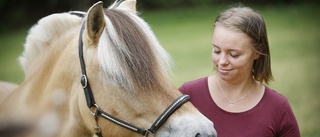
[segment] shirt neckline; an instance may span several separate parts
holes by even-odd
[[[210,101],[214,106],[216,108],[221,112],[229,115],[242,115],[246,114],[251,113],[260,108],[260,107],[263,103],[265,99],[268,94],[267,92],[268,87],[264,85],[264,91],[263,95],[261,99],[255,106],[248,110],[241,112],[233,112],[227,111],[219,107],[213,99],[212,100],[211,94],[209,88],[208,81],[208,77],[206,77],[206,92],[207,96]]]

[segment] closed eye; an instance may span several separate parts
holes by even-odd
[[[234,54],[230,53],[230,56],[234,58],[238,58],[240,55],[238,54]]]
[[[222,51],[217,50],[213,50],[213,53],[218,54]]]

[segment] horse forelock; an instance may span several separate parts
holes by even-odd
[[[78,16],[72,15],[68,13],[55,13],[57,14],[52,14],[41,19],[33,26],[31,28],[28,33],[25,44],[24,45],[24,50],[22,54],[19,58],[20,63],[25,73],[27,73],[26,72],[30,66],[31,62],[35,60],[43,51],[47,49],[54,40],[56,38],[61,36],[66,33],[66,31],[73,27],[79,26],[81,24],[82,18]]]
[[[149,90],[163,88],[162,84],[169,82],[169,76],[171,72],[171,59],[169,55],[160,45],[147,23],[137,16],[114,8],[105,10],[106,27],[99,41],[98,48],[98,56],[100,64],[104,73],[107,78],[105,79],[111,79],[116,82],[116,84],[129,90]]]

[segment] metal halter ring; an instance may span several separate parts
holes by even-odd
[[[100,108],[97,104],[94,104],[94,107],[91,107],[90,110],[91,114],[95,116],[96,116],[98,111]]]

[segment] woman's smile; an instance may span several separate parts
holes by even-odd
[[[231,69],[219,68],[219,73],[222,74],[226,74],[230,73],[233,69]]]

